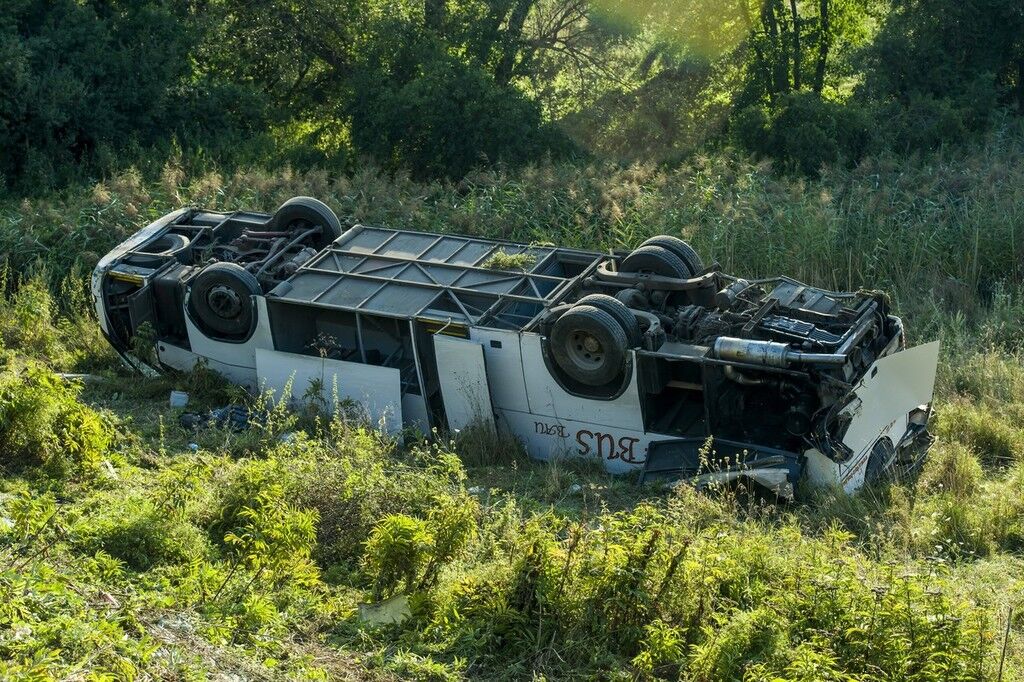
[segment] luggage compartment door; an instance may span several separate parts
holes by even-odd
[[[283,399],[290,403],[314,398],[332,410],[335,393],[339,400],[350,400],[359,405],[361,414],[370,425],[392,435],[398,435],[403,427],[400,373],[398,369],[290,353],[259,348],[255,352],[258,377],[261,389],[273,391],[275,399]]]
[[[482,346],[473,341],[436,334],[433,338],[439,383],[449,428],[453,431],[462,429],[477,422],[494,427],[494,414],[490,396]]]

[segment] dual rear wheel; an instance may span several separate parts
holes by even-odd
[[[592,294],[581,299],[554,323],[549,339],[552,356],[559,369],[572,380],[588,387],[604,387],[621,381],[626,370],[629,350],[638,347],[643,339],[637,316],[626,304],[617,298],[602,294]],[[697,276],[705,269],[699,255],[685,242],[672,236],[658,236],[647,240],[622,260],[620,270],[624,272],[640,272],[679,279],[687,279]]]
[[[620,265],[621,272],[643,272],[661,276],[683,279],[697,277],[704,269],[704,265],[698,254],[684,241],[673,236],[661,235],[646,240],[636,249],[623,259]]]
[[[555,362],[561,370],[573,380],[587,386],[603,386],[614,382],[621,377],[625,368],[629,349],[639,345],[641,336],[638,322],[632,311],[617,299],[601,294],[592,294],[581,299],[555,322],[550,336],[550,347]]]

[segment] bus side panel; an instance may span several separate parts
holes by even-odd
[[[611,400],[588,399],[570,394],[563,389],[551,374],[544,360],[541,345],[541,336],[534,334],[522,334],[522,354],[530,412],[536,415],[615,427],[643,433],[644,427],[636,372],[634,368],[628,385],[622,394]],[[637,366],[635,360],[631,366]]]

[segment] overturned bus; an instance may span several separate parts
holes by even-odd
[[[502,429],[519,439],[532,456],[543,459],[561,456],[598,457],[610,472],[640,472],[641,478],[680,477],[702,482],[743,480],[790,498],[798,481],[853,490],[880,475],[912,471],[926,453],[938,343],[906,349],[902,321],[890,313],[886,296],[877,292],[831,292],[783,277],[744,279],[707,266],[686,242],[668,235],[651,238],[632,251],[609,253],[359,225],[345,229],[329,207],[310,197],[295,197],[272,214],[179,209],[150,224],[102,258],[92,277],[92,291],[103,332],[125,360],[139,367],[136,335],[155,336],[155,369],[187,370],[202,362],[237,384],[292,400],[314,397],[355,401],[371,421],[393,434],[406,427],[447,432],[477,425]]]

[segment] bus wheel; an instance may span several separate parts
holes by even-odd
[[[298,196],[288,200],[277,209],[270,222],[269,228],[276,231],[288,231],[297,234],[316,227],[321,229],[320,235],[311,238],[309,245],[319,250],[325,247],[341,236],[343,229],[338,217],[326,204],[312,197]]]
[[[623,302],[614,297],[603,294],[591,294],[580,299],[576,305],[590,305],[612,315],[626,333],[630,349],[640,345],[642,336],[639,324],[635,315]]]
[[[640,246],[659,246],[677,255],[689,268],[692,277],[695,277],[703,271],[705,267],[702,260],[695,250],[685,241],[676,237],[665,235],[660,235],[647,239]]]
[[[606,311],[591,305],[576,305],[560,317],[554,324],[550,341],[551,349],[555,362],[572,379],[589,386],[604,386],[620,376],[625,368],[629,340],[625,331],[618,320]]]
[[[627,272],[649,273],[655,275],[679,279],[690,279],[694,274],[689,265],[680,257],[662,246],[654,245],[639,246],[623,259],[620,266],[620,271]]]
[[[191,283],[189,299],[193,317],[202,331],[209,336],[236,340],[245,338],[250,334],[256,317],[254,297],[263,291],[254,275],[235,263],[220,262],[205,266]]]

